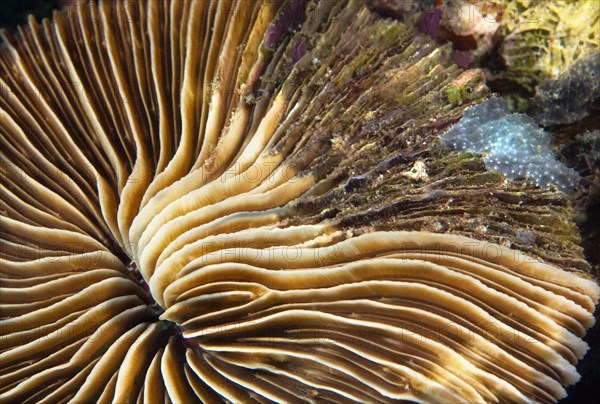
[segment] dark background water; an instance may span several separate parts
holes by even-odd
[[[569,396],[559,403],[564,404],[600,403],[600,319],[597,314],[597,323],[592,329],[588,330],[585,340],[590,346],[590,350],[584,358],[578,364],[578,370],[582,377],[580,382],[568,389]],[[5,29],[10,32],[15,32],[18,25],[26,24],[28,14],[34,14],[38,20],[46,17],[50,18],[52,14],[52,10],[68,4],[76,2],[76,0],[0,0],[0,29]],[[593,225],[600,225],[596,223]]]
[[[27,21],[27,17],[30,13],[34,15],[39,19],[46,17],[50,17],[53,9],[56,9],[67,2],[63,0],[0,0],[0,28],[5,29],[11,32],[15,31],[17,26],[25,24]]]

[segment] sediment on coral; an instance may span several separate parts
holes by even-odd
[[[600,291],[584,258],[565,194],[506,178],[487,169],[482,156],[447,149],[438,136],[489,93],[479,71],[464,72],[450,61],[450,50],[406,25],[371,12],[362,1],[198,2],[114,1],[76,5],[39,24],[33,19],[13,37],[5,33],[0,55],[2,123],[0,293],[0,399],[3,403],[52,402],[391,402],[404,399],[420,402],[553,402],[565,395],[565,387],[579,380],[575,365],[588,349],[582,338],[591,325]]]

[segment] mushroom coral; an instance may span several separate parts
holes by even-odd
[[[381,18],[361,1],[109,1],[72,6],[40,24],[33,19],[13,37],[4,32],[0,51],[2,175],[0,301],[0,399],[3,403],[50,402],[387,402],[397,400],[424,402],[553,402],[565,395],[564,387],[579,380],[575,365],[588,348],[581,338],[592,324],[599,291],[583,255],[565,195],[553,189],[542,189],[487,171],[481,156],[446,150],[437,137],[442,130],[458,120],[467,106],[479,103],[488,94],[481,73],[461,70],[449,60],[449,51],[397,21]],[[459,84],[470,91],[466,105],[450,102],[447,95]]]

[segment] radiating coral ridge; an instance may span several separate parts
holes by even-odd
[[[506,181],[499,173],[488,171],[481,157],[448,149],[441,144],[439,134],[490,93],[479,71],[464,72],[450,60],[450,50],[399,21],[381,17],[360,0],[320,1],[118,1],[79,2],[40,24],[34,20],[14,35],[3,34],[0,57],[0,191],[0,403],[363,403],[554,402],[566,395],[565,387],[579,380],[576,365],[589,348],[582,338],[593,323],[600,292],[583,255],[567,198],[559,191]]]

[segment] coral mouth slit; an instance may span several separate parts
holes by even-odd
[[[154,301],[150,293],[150,289],[147,283],[138,269],[137,263],[135,261],[131,260],[127,266],[128,271],[131,275],[132,279],[136,283],[146,292],[147,292],[151,300]]]
[[[576,364],[588,349],[582,338],[593,322],[600,291],[583,256],[566,196],[554,189],[539,187],[487,170],[483,156],[448,150],[440,139],[441,132],[490,95],[481,71],[463,71],[450,60],[450,50],[404,24],[375,13],[366,1],[141,1],[82,2],[55,14],[53,21],[31,22],[13,36],[4,33],[0,53],[0,84],[12,96],[0,98],[0,146],[3,151],[0,180],[0,399],[1,403],[114,402],[424,402],[556,402],[578,378]],[[455,102],[466,87],[469,98]]]
[[[167,320],[160,320],[161,313],[164,313],[164,309],[155,301],[150,292],[150,289],[147,283],[138,269],[135,261],[131,260],[127,267],[131,278],[145,293],[144,299],[149,306],[156,312],[156,321],[160,321],[163,325],[168,335],[174,336],[180,344],[184,344],[188,348],[200,352],[199,344],[195,343],[196,339],[194,338],[188,339],[183,336],[184,330],[182,327],[171,321]]]

